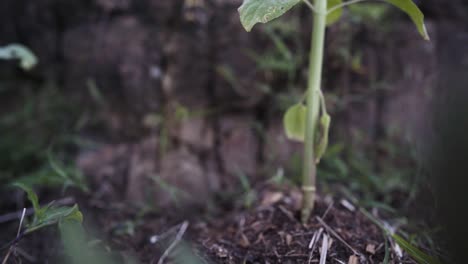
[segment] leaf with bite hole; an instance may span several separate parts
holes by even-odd
[[[266,23],[283,15],[293,7],[298,4],[302,0],[244,0],[243,4],[242,4],[238,10],[240,15],[240,19],[242,24],[246,31],[250,32],[254,25],[258,23]]]

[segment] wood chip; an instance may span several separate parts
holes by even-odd
[[[292,213],[285,208],[284,206],[280,205],[278,207],[282,213],[283,212],[292,222],[297,222],[297,221],[294,217],[293,213]]]
[[[249,240],[245,234],[241,234],[241,237],[239,243],[240,246],[246,248],[250,246],[250,244],[251,244]]]
[[[403,256],[403,252],[401,248],[398,244],[395,243],[393,246],[393,249],[395,253],[398,257],[400,260]]]
[[[320,262],[318,263],[322,264],[326,264],[326,260],[328,251],[328,235],[324,233],[323,236],[321,249]]]
[[[321,228],[317,231],[315,231],[310,242],[308,247],[310,250],[308,263],[310,263],[312,262],[312,258],[314,253],[317,242],[319,239],[323,231],[323,228]]]
[[[370,244],[369,243],[366,247],[366,252],[370,253],[371,254],[375,254],[376,251],[375,246],[376,245]]]
[[[255,244],[257,244],[262,241],[264,244],[264,238],[263,233],[260,233],[254,243]]]
[[[349,200],[342,199],[340,202],[341,205],[350,211],[353,212],[356,210],[355,206],[348,201]]]
[[[321,235],[323,231],[323,228],[320,228],[318,231],[314,232],[314,233],[308,247],[309,249],[313,249],[315,245],[318,240],[318,239]]]
[[[348,261],[348,264],[359,264],[359,260],[357,256],[355,255],[351,255]]]
[[[286,243],[289,247],[291,245],[293,237],[289,234],[286,234]]]
[[[266,192],[261,202],[261,205],[264,206],[270,206],[275,204],[281,200],[283,199],[284,195],[282,192]]]
[[[334,258],[335,261],[340,264],[347,264],[345,262],[336,258]]]

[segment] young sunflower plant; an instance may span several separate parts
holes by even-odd
[[[311,44],[309,56],[308,80],[306,92],[305,103],[299,102],[288,109],[285,114],[283,120],[286,134],[290,139],[304,142],[303,170],[302,181],[303,201],[301,219],[304,224],[308,221],[313,210],[316,191],[316,167],[327,148],[328,142],[328,135],[331,119],[326,109],[324,97],[321,88],[321,83],[326,27],[340,19],[345,7],[354,4],[358,4],[366,0],[352,0],[345,2],[341,0],[245,0],[239,9],[240,19],[245,30],[250,32],[257,23],[267,23],[281,16],[300,3],[304,4],[313,12],[313,26],[311,34]],[[394,6],[407,14],[415,24],[423,39],[430,40],[424,22],[424,15],[412,0],[378,0]]]

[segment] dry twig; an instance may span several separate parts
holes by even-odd
[[[21,217],[20,222],[17,233],[16,239],[18,239],[20,237],[20,233],[22,226],[23,222],[26,212],[26,208],[24,208]],[[17,243],[13,243],[9,248],[7,253],[2,262],[2,264],[6,264],[8,259],[16,244]]]
[[[308,263],[311,263],[312,261],[313,254],[315,250],[316,244],[318,243],[316,243],[320,237],[323,231],[323,228],[320,228],[319,230],[314,233],[312,238],[310,242],[308,247],[310,250],[309,256]]]
[[[328,232],[334,236],[347,247],[356,255],[362,256],[361,255],[361,254],[351,246],[343,239],[329,226],[323,221],[323,219],[317,216],[316,218],[325,229],[327,229]]]
[[[320,260],[319,264],[326,264],[326,261],[328,249],[328,235],[324,233],[323,235],[321,251]]]
[[[324,213],[321,218],[324,219],[325,219],[325,218],[332,207],[333,207],[334,203],[332,200]]]
[[[174,249],[181,240],[187,229],[189,225],[189,223],[188,221],[184,221],[181,226],[174,240],[171,244],[165,251],[159,260],[157,264],[163,264],[165,259],[169,256],[170,252]]]

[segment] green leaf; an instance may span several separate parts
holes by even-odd
[[[55,207],[51,204],[47,205],[43,207],[40,207],[38,198],[35,192],[27,185],[17,182],[12,185],[24,190],[27,194],[28,200],[32,203],[34,210],[34,219],[28,227],[25,232],[30,233],[43,227],[54,224],[58,223],[60,221],[72,221],[82,223],[83,219],[83,216],[76,204],[72,207]]]
[[[41,217],[35,217],[34,221],[30,224],[26,230],[26,233],[30,233],[37,230],[50,225],[56,224],[60,222],[76,222],[81,224],[83,220],[83,215],[79,210],[78,205],[75,204],[73,207],[58,207],[46,206],[42,208],[43,212]]]
[[[284,126],[286,135],[289,139],[300,141],[304,141],[305,136],[306,114],[306,108],[303,104],[299,103],[289,108],[286,112],[284,116],[283,121]]]
[[[339,8],[335,10],[327,15],[326,21],[327,25],[330,25],[338,21],[341,17],[343,12],[343,8]],[[339,5],[342,4],[342,0],[328,0],[328,9],[334,8],[334,7]]]
[[[36,214],[41,211],[38,198],[36,194],[32,189],[31,187],[21,183],[17,182],[12,185],[21,189],[26,192],[28,200],[32,203],[33,207],[34,210]]]
[[[45,211],[45,213],[44,218],[40,220],[46,223],[56,223],[59,221],[75,221],[79,223],[82,223],[83,219],[83,215],[82,214],[79,210],[78,205],[75,204],[73,207],[52,207]]]
[[[26,47],[20,44],[12,44],[2,47],[0,47],[0,59],[19,59],[20,61],[20,66],[25,70],[29,70],[33,68],[38,62],[37,57]]]
[[[422,37],[426,40],[430,39],[425,26],[424,21],[424,15],[417,6],[412,0],[384,0],[391,4],[397,7],[404,12],[409,15],[412,20],[413,21]]]
[[[64,263],[79,264],[83,263],[92,264],[102,264],[121,263],[121,261],[117,261],[113,258],[111,254],[106,252],[104,249],[100,248],[93,247],[93,243],[88,242],[88,237],[86,232],[82,225],[79,223],[71,221],[61,221],[59,225],[59,229],[64,248],[64,252],[68,260]]]
[[[64,221],[73,221],[81,224],[83,221],[83,215],[79,209],[78,205],[76,203],[67,214],[66,213],[62,219]]]
[[[300,2],[302,0],[244,0],[243,4],[242,4],[238,10],[240,15],[240,19],[242,24],[246,31],[250,32],[254,25],[258,23],[266,23],[274,19],[279,17],[285,13]]]
[[[392,236],[396,243],[401,247],[415,260],[419,263],[422,264],[441,264],[440,260],[428,255],[417,248],[400,236],[396,234],[393,234]]]

